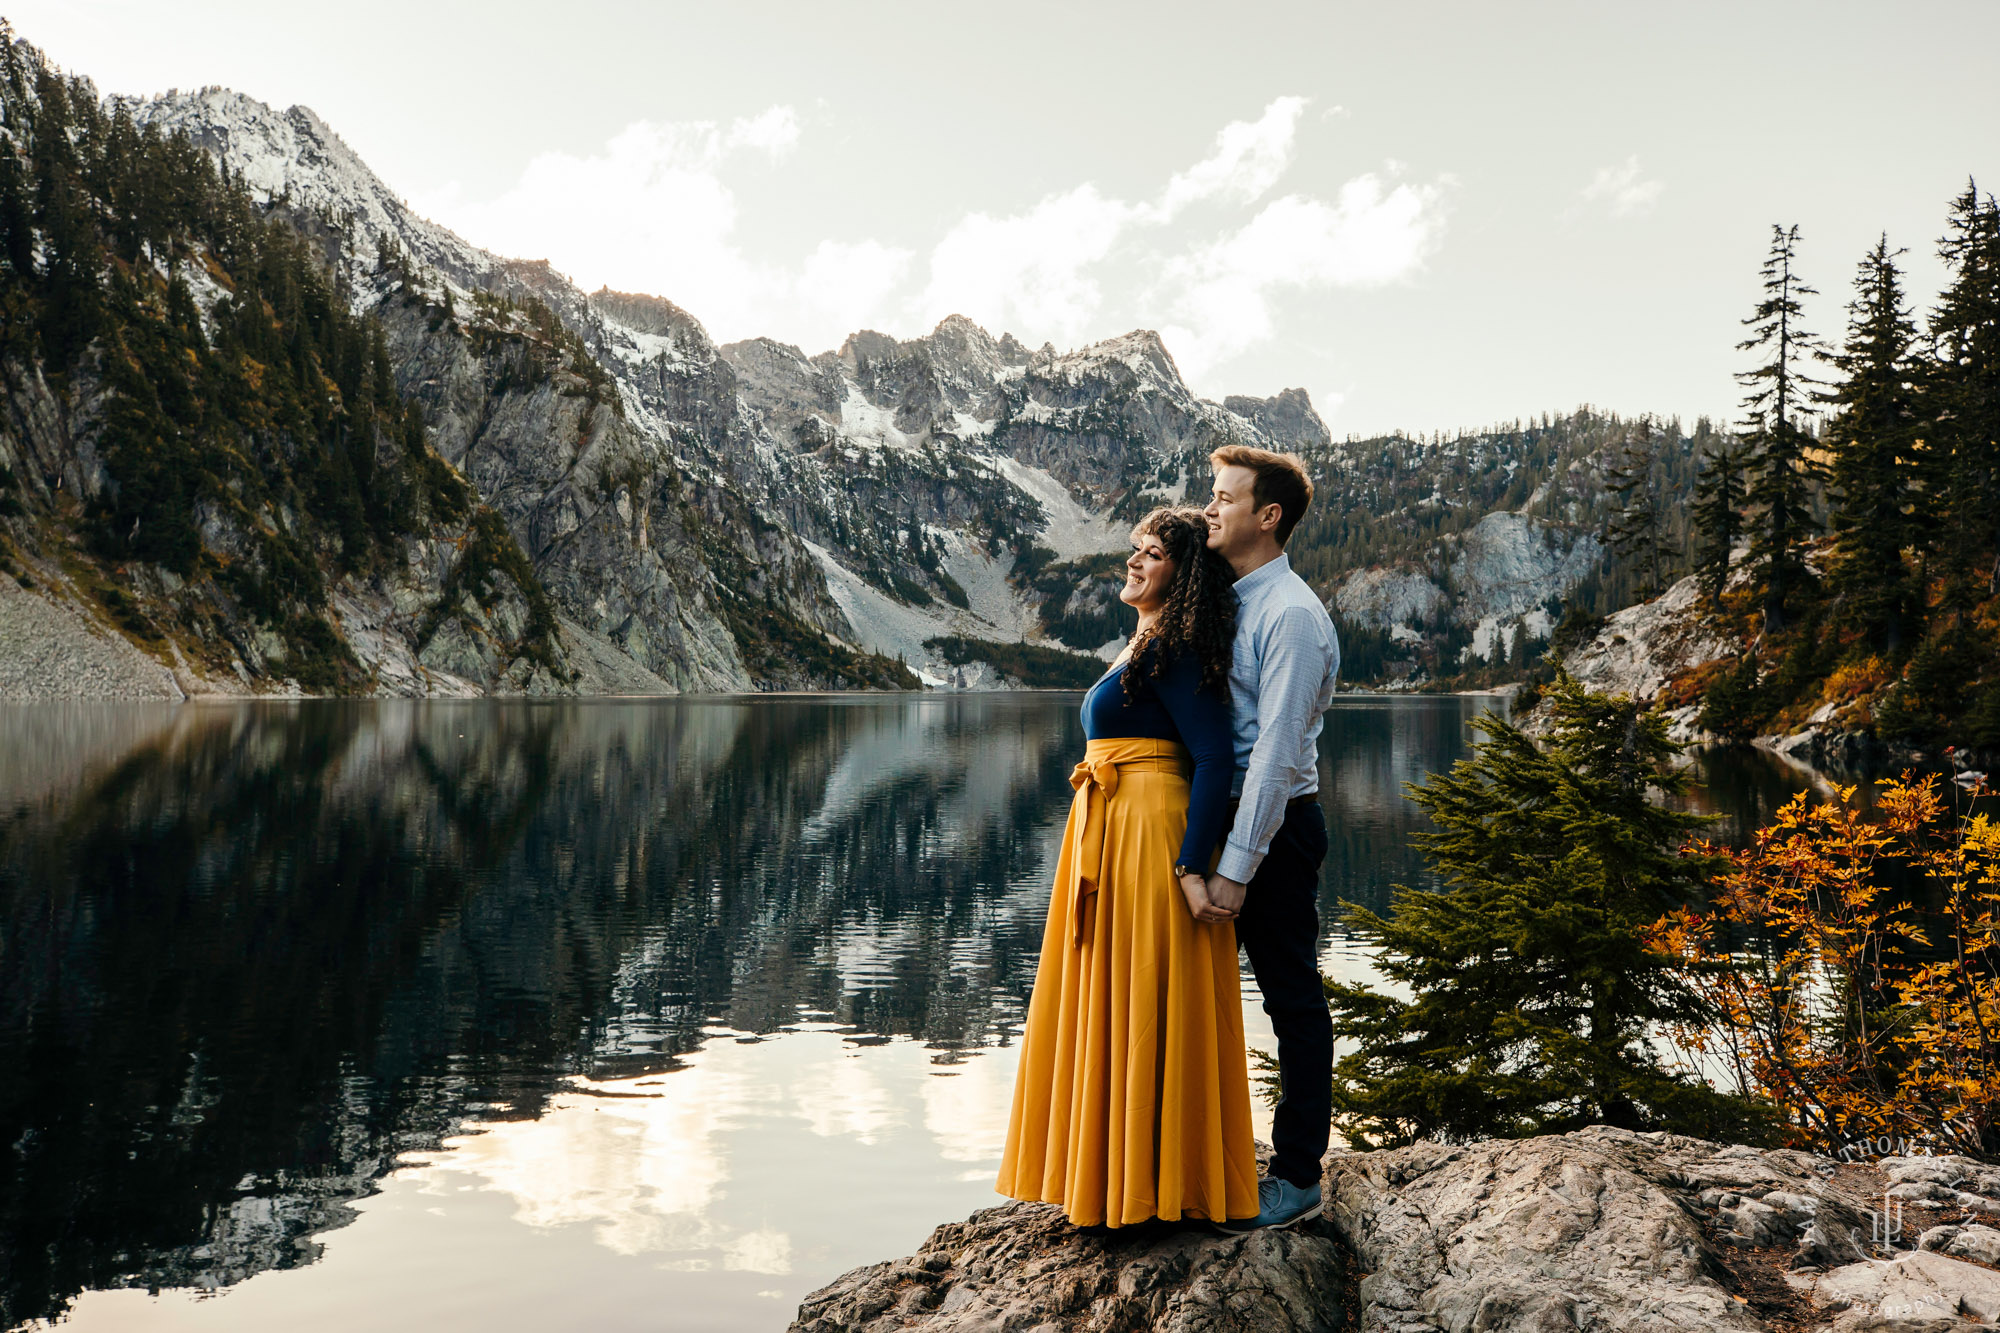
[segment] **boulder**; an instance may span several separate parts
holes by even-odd
[[[1427,1142],[1389,1151],[1335,1153],[1328,1158],[1329,1210],[1367,1275],[1360,1283],[1363,1333],[1407,1333],[1411,1330],[1760,1330],[1766,1327],[1738,1292],[1695,1199],[1704,1189],[1735,1202],[1732,1224],[1761,1238],[1804,1215],[1790,1208],[1761,1206],[1745,1219],[1742,1206],[1751,1195],[1807,1195],[1816,1182],[1812,1159],[1802,1154],[1740,1151],[1676,1135],[1632,1133],[1599,1127],[1567,1135],[1450,1146]]]
[[[1918,1248],[1972,1260],[2000,1268],[2000,1230],[1979,1224],[1937,1226],[1926,1231],[1918,1237]]]
[[[1862,1261],[1823,1274],[1808,1288],[1818,1303],[1839,1312],[1830,1328],[1836,1333],[1865,1328],[1879,1328],[1882,1320],[1922,1321],[1971,1319],[1990,1325],[2000,1320],[2000,1272],[1930,1251],[1921,1250],[1902,1253],[1893,1259]]]

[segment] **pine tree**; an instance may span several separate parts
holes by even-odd
[[[1930,438],[1933,484],[1942,496],[1943,522],[1938,528],[1947,608],[1964,615],[1978,595],[1977,575],[1984,572],[1987,596],[2000,589],[2000,208],[1971,181],[1953,203],[1947,233],[1938,247],[1952,277],[1929,323],[1931,350],[1920,411]]]
[[[1522,1137],[1599,1123],[1737,1139],[1755,1136],[1759,1116],[1751,1105],[1663,1065],[1647,1039],[1650,1025],[1686,1021],[1704,1010],[1663,956],[1648,952],[1640,929],[1667,909],[1699,898],[1721,858],[1681,853],[1681,845],[1707,818],[1667,808],[1653,798],[1685,790],[1663,715],[1621,696],[1593,695],[1560,668],[1544,696],[1552,704],[1553,728],[1546,750],[1491,712],[1474,722],[1485,738],[1474,757],[1408,791],[1437,826],[1418,839],[1447,888],[1433,891],[1396,887],[1389,917],[1347,903],[1347,920],[1375,952],[1381,974],[1412,993],[1407,1002],[1359,984],[1326,982],[1337,1036],[1359,1043],[1335,1068],[1336,1125],[1358,1146],[1392,1146],[1422,1138]]]
[[[1768,359],[1758,368],[1736,375],[1751,391],[1742,402],[1747,412],[1739,435],[1750,452],[1748,499],[1756,515],[1751,526],[1751,559],[1761,582],[1766,631],[1784,628],[1789,602],[1812,578],[1803,558],[1803,547],[1815,526],[1809,502],[1818,470],[1808,451],[1813,441],[1802,426],[1813,382],[1800,370],[1800,361],[1819,350],[1817,340],[1802,327],[1800,297],[1817,293],[1793,274],[1799,228],[1774,226],[1771,248],[1761,270],[1764,296],[1745,323],[1753,329],[1752,336],[1738,344],[1738,350],[1764,352]]]
[[[1820,399],[1836,408],[1825,437],[1831,453],[1833,561],[1829,582],[1838,599],[1836,622],[1865,632],[1873,646],[1897,656],[1922,604],[1905,562],[1904,550],[1916,541],[1910,510],[1915,496],[1917,403],[1914,367],[1909,356],[1916,332],[1902,298],[1900,272],[1883,236],[1860,264],[1845,345],[1827,358],[1843,374],[1840,382]]]
[[[1643,600],[1663,591],[1665,579],[1663,494],[1657,474],[1660,466],[1658,430],[1650,414],[1633,423],[1620,446],[1619,453],[1607,469],[1606,488],[1618,499],[1605,524],[1606,542],[1620,558],[1631,562],[1639,572],[1637,600]]]
[[[1709,438],[1696,479],[1693,519],[1697,534],[1696,570],[1703,591],[1718,614],[1722,610],[1721,594],[1727,582],[1733,550],[1744,529],[1743,510],[1746,498],[1748,461],[1747,449],[1734,438],[1719,435]]]

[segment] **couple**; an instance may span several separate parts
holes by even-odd
[[[1329,1139],[1332,1029],[1317,964],[1317,882],[1328,839],[1317,795],[1317,739],[1340,659],[1334,628],[1321,602],[1291,569],[1282,548],[1312,498],[1312,485],[1296,457],[1235,445],[1213,452],[1213,497],[1206,509],[1158,508],[1137,525],[1121,598],[1140,613],[1133,642],[1083,699],[1086,756],[1070,777],[1075,789],[1023,1037],[998,1191],[1013,1198],[1060,1203],[1073,1224],[1118,1227],[1147,1220],[1199,1219],[1229,1230],[1288,1225],[1320,1214],[1320,1160]],[[1269,1174],[1260,1181],[1253,1146],[1237,955],[1243,945],[1277,1037],[1281,1088]]]

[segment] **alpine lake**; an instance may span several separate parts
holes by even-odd
[[[937,1224],[1002,1201],[992,1189],[1080,733],[1075,692],[531,701],[0,706],[0,1327],[102,1330],[781,1330],[803,1296],[851,1267],[910,1253]],[[1485,697],[1341,695],[1327,715],[1319,761],[1332,847],[1321,879],[1324,969],[1350,979],[1371,969],[1335,918],[1343,898],[1386,910],[1392,885],[1432,883],[1409,837],[1428,823],[1402,789],[1468,755]],[[1702,757],[1692,805],[1722,815],[1716,837],[1738,842],[1811,777],[1756,751]],[[1247,974],[1245,1014],[1253,1047],[1273,1046]]]

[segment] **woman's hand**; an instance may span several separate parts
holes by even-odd
[[[1197,922],[1216,923],[1233,920],[1235,913],[1216,907],[1209,897],[1206,880],[1202,875],[1190,874],[1179,877],[1179,883],[1192,916]]]

